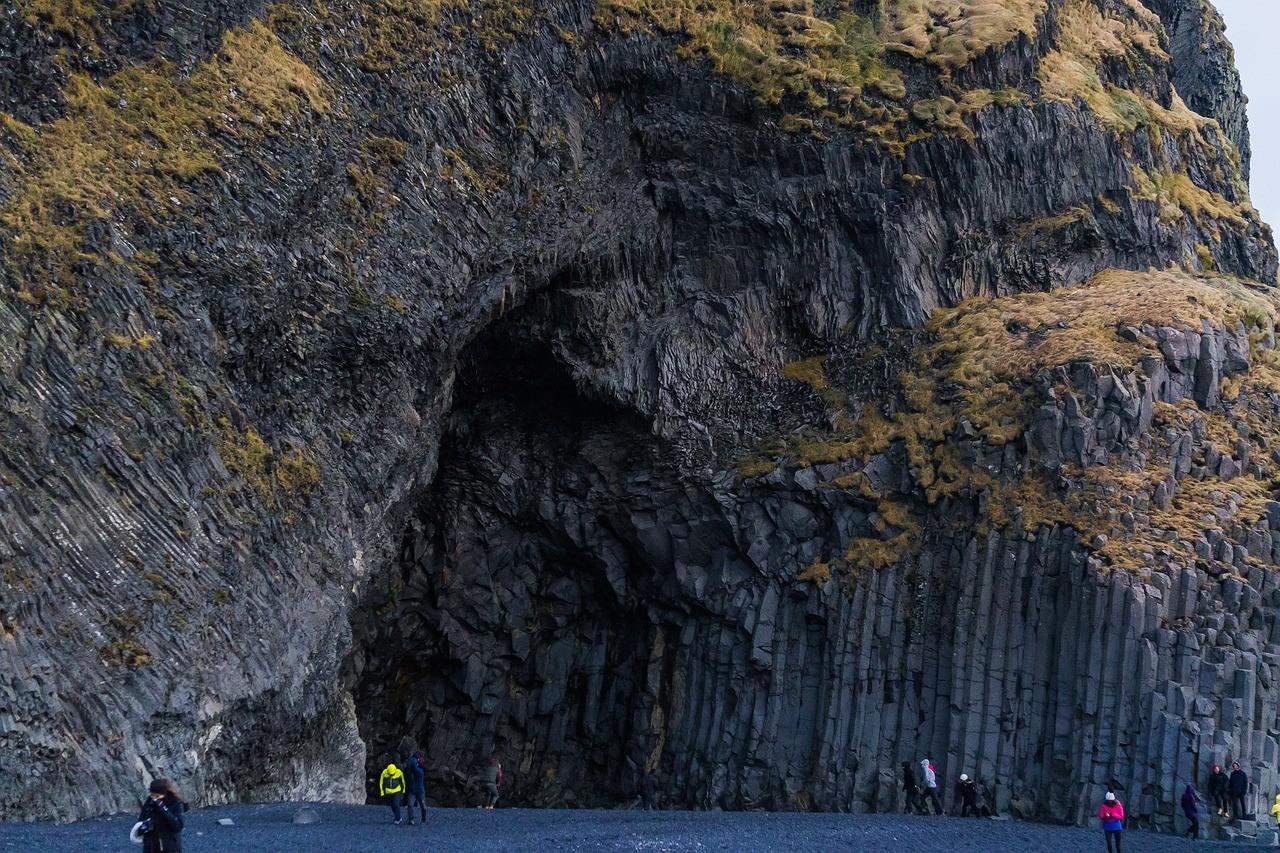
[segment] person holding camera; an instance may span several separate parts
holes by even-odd
[[[143,802],[137,824],[134,828],[135,834],[141,836],[144,853],[179,853],[182,849],[181,833],[183,828],[186,804],[171,781],[163,777],[150,782],[148,798]]]

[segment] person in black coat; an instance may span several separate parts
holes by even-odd
[[[961,817],[978,816],[977,805],[977,788],[974,780],[970,779],[967,774],[962,774],[956,786],[956,797],[961,803]]]
[[[183,829],[186,804],[171,781],[163,777],[151,781],[148,798],[143,802],[138,820],[142,825],[143,853],[180,853],[182,846],[181,834]]]
[[[1227,793],[1233,815],[1237,818],[1242,818],[1246,815],[1245,800],[1248,790],[1248,776],[1240,767],[1239,762],[1232,763],[1232,771],[1228,779]]]
[[[1228,778],[1220,765],[1215,764],[1212,768],[1212,772],[1208,779],[1207,790],[1212,805],[1219,816],[1228,816],[1227,792]]]
[[[902,782],[905,800],[903,810],[905,814],[923,814],[923,808],[919,800],[920,794],[915,772],[910,762],[902,762]]]
[[[407,801],[408,823],[411,826],[415,825],[415,806],[421,814],[421,822],[424,826],[427,821],[427,814],[425,806],[425,760],[422,752],[416,751],[409,759],[406,764],[407,788]]]

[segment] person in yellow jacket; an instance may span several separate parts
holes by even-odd
[[[1270,810],[1270,813],[1280,826],[1280,794],[1277,794],[1273,805]]]
[[[393,813],[394,825],[400,825],[402,821],[400,810],[401,801],[405,788],[405,777],[392,758],[382,772],[379,781],[379,788],[380,794],[389,804]]]

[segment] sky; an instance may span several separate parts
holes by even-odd
[[[1252,157],[1251,194],[1252,202],[1269,224],[1280,228],[1280,47],[1276,44],[1280,35],[1280,0],[1214,0],[1226,22],[1228,36],[1235,48],[1237,64],[1241,72],[1245,91],[1249,99],[1248,109],[1253,153]]]

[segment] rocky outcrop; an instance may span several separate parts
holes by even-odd
[[[1220,126],[1179,107],[1166,34],[1134,5],[1073,0],[1011,4],[996,28],[950,32],[919,35],[915,18],[759,5],[743,39],[716,40],[726,8],[672,18],[670,3],[563,2],[353,3],[136,4],[123,11],[30,3],[0,25],[7,65],[0,130],[0,580],[0,816],[69,818],[127,807],[150,773],[171,773],[202,803],[258,798],[360,798],[366,763],[407,736],[427,744],[436,766],[465,769],[490,747],[509,751],[517,802],[599,802],[625,793],[632,765],[654,765],[678,803],[884,808],[892,758],[928,749],[978,768],[1030,814],[1078,819],[1100,780],[1097,754],[1131,787],[1169,778],[1166,753],[1099,736],[1087,758],[1057,737],[1080,697],[1106,695],[1105,720],[1146,683],[1116,685],[1063,637],[1093,636],[1077,605],[1143,600],[1116,643],[1125,657],[1159,644],[1145,607],[1210,574],[1192,562],[1151,568],[1097,516],[1064,497],[1021,523],[953,465],[922,481],[919,449],[949,444],[880,410],[923,391],[896,385],[900,362],[930,344],[889,330],[922,327],[941,305],[1078,284],[1105,269],[1185,268],[1274,281],[1277,259]],[[1254,643],[1177,682],[1213,707],[1166,702],[1160,737],[1193,721],[1228,752],[1267,762],[1265,717],[1223,684],[1266,663],[1264,564],[1217,624],[1210,594],[1175,641]],[[987,702],[1030,683],[969,629],[957,595],[999,578],[1025,578],[1020,600],[1056,602],[1043,627],[1066,625],[1024,701],[1037,733],[997,747],[1007,714]],[[1120,314],[1138,340],[1210,325],[1191,374],[1151,400],[1212,400],[1240,316],[1221,310],[1207,316]],[[1037,453],[989,434],[1010,424],[950,414],[945,422],[999,480],[1041,482]],[[1093,431],[1063,397],[1058,451],[1065,461],[1153,434],[1104,414]],[[1263,535],[1241,503],[1240,530],[1204,531],[1214,572]],[[1009,657],[1041,623],[994,598]],[[1230,445],[1192,465],[1221,478],[1253,463]],[[1102,363],[1076,397],[1113,400]],[[1028,352],[1047,334],[1035,321],[1016,333]],[[1260,396],[1242,421],[1266,420]]]
[[[1175,69],[1174,84],[1189,106],[1198,113],[1216,118],[1240,152],[1242,173],[1248,179],[1251,151],[1248,128],[1247,103],[1239,73],[1235,65],[1234,49],[1226,35],[1224,23],[1219,12],[1205,0],[1146,0],[1148,6],[1159,14],[1168,33]]]
[[[1108,315],[1109,334],[1143,340],[1132,367],[1100,374],[1086,362],[1064,358],[1018,442],[991,446],[967,420],[947,437],[970,481],[929,502],[902,443],[867,458],[855,449],[859,428],[812,465],[789,454],[750,476],[682,477],[668,450],[631,417],[573,397],[573,383],[550,372],[515,373],[510,386],[495,386],[482,365],[468,380],[489,390],[474,412],[458,418],[442,458],[439,487],[405,545],[403,574],[374,594],[382,615],[371,624],[360,704],[372,741],[389,748],[407,723],[437,768],[464,766],[479,742],[505,755],[517,800],[545,804],[603,805],[633,796],[638,771],[655,768],[670,801],[707,808],[898,809],[897,768],[931,755],[948,781],[965,771],[983,781],[1001,811],[1069,822],[1087,821],[1104,789],[1119,790],[1137,819],[1172,829],[1180,788],[1214,762],[1241,760],[1262,792],[1276,784],[1277,575],[1267,568],[1280,558],[1280,505],[1257,494],[1276,463],[1251,461],[1270,436],[1261,430],[1225,453],[1217,448],[1220,379],[1250,375],[1250,341],[1244,330],[1120,324]],[[1213,302],[1213,288],[1165,277],[1093,284],[1099,297],[1121,303],[1138,288]],[[1175,525],[1183,501],[1220,515],[1195,534]],[[461,802],[467,794],[445,773],[435,789]],[[1267,295],[1267,340],[1274,328],[1274,297]],[[1017,302],[993,309],[1001,317],[1018,318]]]

